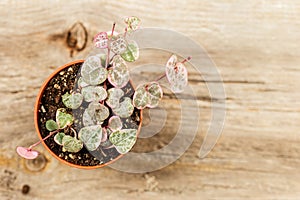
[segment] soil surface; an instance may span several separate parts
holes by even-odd
[[[65,107],[61,100],[61,96],[67,92],[80,91],[76,83],[80,75],[79,70],[82,64],[80,63],[68,67],[62,70],[51,79],[47,85],[42,95],[38,111],[39,127],[42,137],[46,137],[49,133],[45,126],[46,121],[50,119],[55,120],[56,112],[57,108],[67,108],[68,113],[72,113],[75,119],[74,124],[70,126],[78,132],[83,127],[82,118],[83,113],[88,104],[87,102],[83,101],[83,103],[78,109],[74,110]],[[116,149],[106,142],[101,144],[98,149],[90,153],[85,147],[77,153],[63,152],[62,150],[62,146],[58,145],[53,139],[54,135],[45,141],[45,144],[60,158],[65,160],[70,163],[82,166],[92,166],[103,165],[120,156]],[[135,109],[133,114],[130,118],[122,119],[123,123],[123,128],[133,128],[138,129],[140,122],[140,110]],[[132,97],[134,92],[133,86],[129,83],[122,89],[125,93],[125,97]],[[68,126],[63,132],[67,135],[75,136]],[[108,119],[102,124],[102,128],[107,125]],[[108,89],[112,87],[107,81],[106,85]],[[112,111],[110,109],[110,115],[112,115]]]

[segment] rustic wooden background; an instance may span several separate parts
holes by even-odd
[[[299,133],[300,111],[299,94],[300,72],[300,3],[293,0],[254,0],[250,1],[234,0],[207,0],[145,1],[132,0],[124,1],[69,1],[33,1],[1,0],[0,5],[0,116],[0,199],[103,199],[277,199],[300,199],[300,143]],[[96,170],[81,170],[71,168],[60,163],[51,157],[42,146],[38,147],[47,160],[25,161],[16,155],[15,150],[16,145],[28,145],[37,140],[33,120],[33,106],[40,86],[53,70],[65,63],[77,59],[84,59],[89,53],[92,36],[100,30],[109,30],[113,21],[122,24],[122,17],[134,14],[142,19],[144,27],[159,27],[168,28],[183,33],[203,46],[216,64],[224,80],[227,98],[227,116],[222,136],[218,143],[206,159],[200,160],[197,155],[205,133],[210,122],[211,107],[210,98],[205,84],[199,76],[194,75],[194,80],[190,84],[199,91],[198,101],[202,116],[199,132],[192,145],[178,161],[167,167],[157,171],[145,174],[130,174],[117,171],[108,167]],[[150,150],[165,145],[172,137],[172,130],[176,128],[176,117],[170,117],[156,142],[143,141],[145,145],[137,144],[136,151]],[[74,48],[73,38],[67,42],[68,32],[73,31],[72,26],[80,21],[87,30],[87,47],[83,46],[84,41],[83,32],[78,31],[78,41]],[[174,100],[170,98],[164,100],[167,109],[173,113],[170,103]],[[29,193],[23,185],[29,185]]]

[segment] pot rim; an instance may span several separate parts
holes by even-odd
[[[38,123],[38,111],[40,104],[41,98],[46,87],[52,78],[64,69],[72,65],[85,62],[83,61],[85,60],[77,60],[70,62],[58,68],[45,80],[40,89],[36,98],[36,100],[34,108],[34,118],[35,128],[38,135],[39,139],[48,152],[54,157],[61,162],[69,166],[81,169],[94,169],[101,168],[110,164],[116,161],[122,157],[127,154],[121,154],[117,157],[110,161],[104,164],[93,166],[84,166],[78,165],[68,162],[65,160],[57,156],[45,143],[42,139],[43,139],[41,135]],[[140,123],[137,132],[137,138],[140,132],[143,119],[143,110],[140,110]],[[131,79],[130,81],[131,85],[132,85]]]

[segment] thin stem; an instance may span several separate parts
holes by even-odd
[[[110,49],[108,46],[107,51],[107,55],[105,67],[106,69],[108,66],[110,54]],[[113,36],[114,31],[116,23],[114,21],[113,25],[110,37],[112,38]]]
[[[166,73],[163,73],[162,75],[155,80],[155,82],[157,82],[165,77],[166,77]]]
[[[32,144],[31,147],[30,145],[28,149],[30,150],[34,147],[38,145],[43,141],[44,141],[50,137],[54,134],[60,131],[60,129],[56,130],[52,132],[50,132],[48,136],[47,136],[41,140],[40,140],[34,144]]]
[[[191,60],[191,56],[190,56],[186,58],[182,61],[181,62],[182,64],[190,60]]]

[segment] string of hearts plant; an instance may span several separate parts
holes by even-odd
[[[131,117],[135,108],[138,109],[153,108],[159,105],[159,103],[163,96],[163,91],[159,83],[161,79],[166,77],[173,92],[178,93],[183,91],[188,82],[187,74],[187,70],[184,63],[192,58],[189,57],[179,62],[176,55],[172,55],[167,62],[165,68],[165,73],[154,81],[141,84],[137,86],[132,96],[125,96],[124,88],[130,80],[129,71],[126,62],[132,62],[138,59],[139,55],[139,48],[137,43],[132,40],[128,40],[127,36],[140,27],[140,19],[136,17],[127,17],[125,20],[126,25],[125,32],[121,34],[115,33],[115,22],[110,32],[100,32],[94,38],[94,47],[101,49],[106,49],[107,54],[99,54],[88,57],[82,65],[77,83],[77,90],[67,92],[60,97],[65,107],[57,109],[55,119],[48,119],[45,125],[50,134],[42,139],[46,140],[54,135],[54,141],[61,146],[64,152],[78,153],[83,147],[90,151],[95,151],[96,149],[115,148],[121,154],[125,154],[130,151],[136,142],[138,132],[137,128],[131,128],[125,127],[123,122],[127,119]],[[21,156],[27,159],[33,159],[40,155],[38,151],[32,149],[43,141],[39,141],[29,147],[17,147],[17,153]],[[76,119],[67,109],[77,109],[85,104],[88,105],[84,111],[81,119],[83,126],[79,131],[75,130],[72,125]]]

